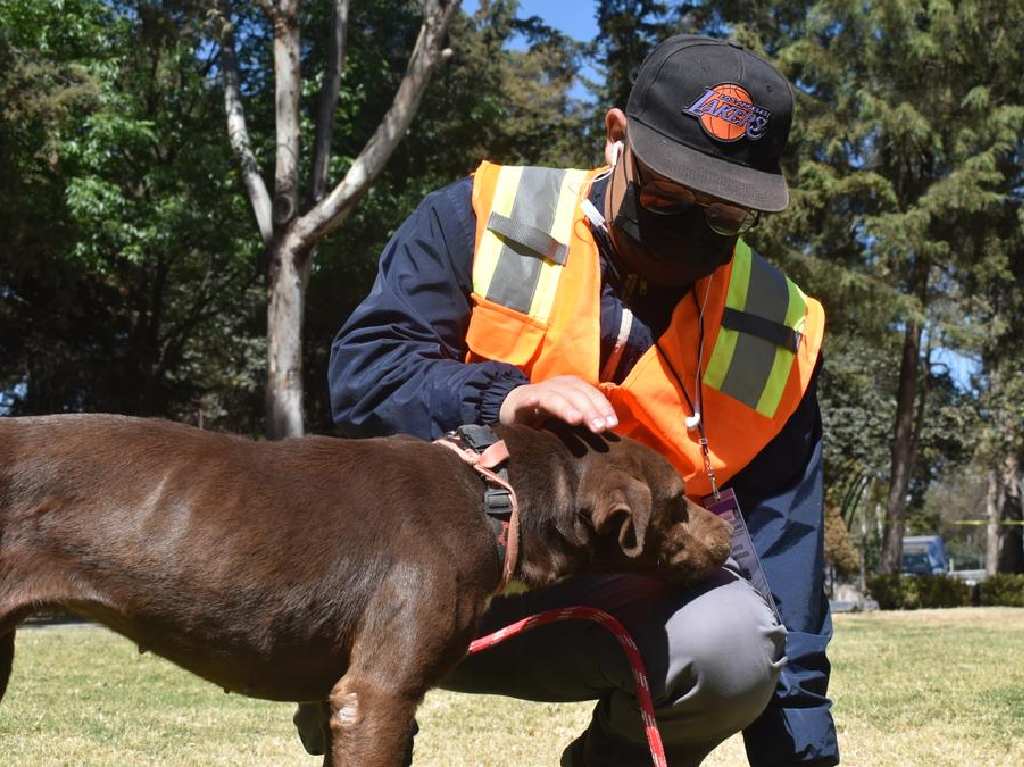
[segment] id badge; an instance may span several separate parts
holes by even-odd
[[[704,497],[701,502],[706,509],[728,522],[732,526],[731,549],[731,556],[736,561],[741,573],[765,599],[781,625],[781,616],[775,603],[764,572],[739,506],[738,500],[732,488],[720,492],[717,501],[712,494]]]

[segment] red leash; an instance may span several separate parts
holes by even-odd
[[[612,632],[623,648],[630,663],[636,687],[636,693],[653,763],[657,767],[668,767],[663,743],[658,730],[644,663],[636,644],[620,621],[605,611],[589,607],[573,607],[550,610],[525,618],[472,642],[469,647],[468,654],[474,654],[494,646],[509,638],[539,626],[566,619],[588,619],[599,623]]]

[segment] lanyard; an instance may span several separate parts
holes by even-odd
[[[699,338],[696,363],[695,388],[696,407],[685,385],[668,356],[657,340],[655,344],[681,391],[692,414],[692,418],[687,418],[686,425],[689,431],[695,426],[698,430],[699,440],[704,466],[704,470],[712,489],[712,496],[717,501],[721,496],[711,461],[706,430],[703,395],[703,378],[701,368],[704,346],[704,330],[703,307],[697,299],[696,284],[691,291],[698,313],[698,324]],[[710,291],[710,281],[713,277],[709,276],[708,290]]]
[[[705,473],[712,489],[713,498],[717,501],[721,496],[711,462],[705,425],[705,417],[703,405],[703,379],[701,369],[704,345],[704,306],[698,301],[696,283],[691,287],[691,293],[698,311],[699,338],[696,365],[696,408],[690,397],[688,390],[665,352],[656,339],[655,344],[683,394],[692,414],[692,418],[687,419],[686,424],[688,431],[695,426],[699,431],[699,442],[701,449]],[[609,253],[614,253],[615,249],[607,230],[604,217],[588,199],[584,199],[581,206],[588,220],[593,225],[589,228]],[[629,299],[639,287],[640,280],[637,275],[628,275],[625,281],[625,299]],[[714,273],[708,276],[708,285],[704,303],[706,305]],[[613,259],[609,258],[609,264],[617,275],[617,269]]]

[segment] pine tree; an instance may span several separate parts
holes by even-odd
[[[807,6],[786,2],[746,15],[733,3],[714,3],[717,15],[739,39],[773,57],[797,89],[799,109],[786,168],[796,189],[791,210],[766,222],[755,243],[824,295],[830,319],[829,355],[839,346],[845,376],[857,376],[856,368],[883,362],[865,408],[892,412],[888,499],[882,568],[890,573],[899,569],[906,503],[927,423],[935,418],[934,398],[949,390],[935,380],[944,373],[929,354],[941,348],[978,349],[983,328],[964,291],[966,285],[996,277],[991,262],[1008,258],[1005,244],[994,235],[999,221],[1018,232],[1020,145],[1024,114],[1019,81],[1024,39],[1024,5],[1019,1],[970,0],[962,3],[834,0]]]

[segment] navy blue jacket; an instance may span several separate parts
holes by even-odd
[[[464,423],[496,423],[501,403],[510,390],[529,381],[516,367],[500,362],[465,363],[475,232],[471,179],[464,179],[429,195],[397,231],[384,250],[373,289],[340,330],[332,345],[329,379],[333,417],[341,432],[354,436],[374,436],[401,432],[432,440]],[[787,645],[788,662],[770,707],[744,733],[752,767],[838,764],[838,747],[826,692],[830,668],[824,652],[831,635],[831,620],[823,589],[823,555],[821,421],[814,383],[780,434],[725,486],[734,488],[789,634]],[[614,377],[619,383],[668,324],[679,292],[650,290],[632,309],[635,315],[627,345]],[[607,253],[602,252],[601,346],[602,363],[614,344],[622,313],[621,284]],[[590,197],[601,210],[604,182],[595,183]]]

